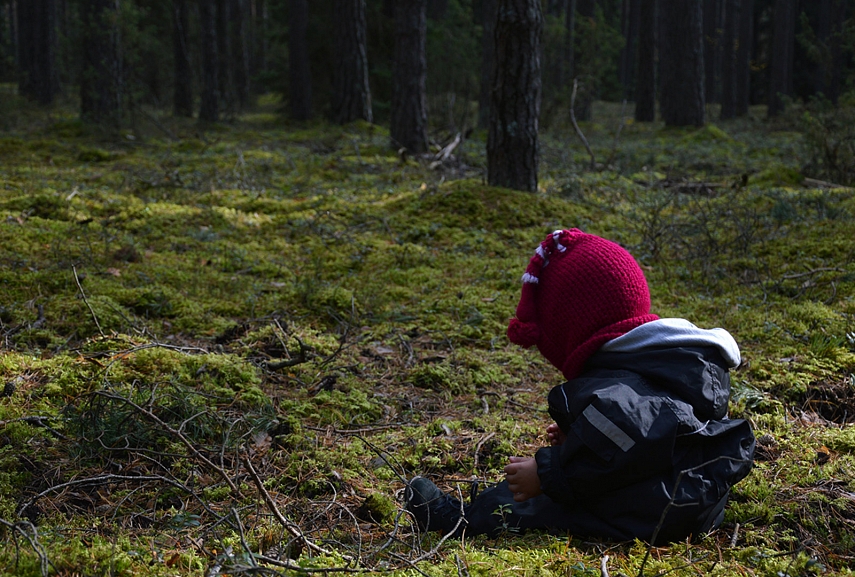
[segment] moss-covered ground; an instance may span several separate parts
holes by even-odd
[[[206,128],[168,118],[108,137],[80,124],[71,112],[34,110],[13,102],[0,117],[0,546],[0,575],[209,575],[337,569],[391,572],[397,575],[600,575],[603,565],[611,575],[848,575],[855,563],[855,190],[808,178],[802,134],[796,125],[751,119],[681,130],[627,123],[616,142],[620,106],[597,105],[598,123],[582,124],[598,158],[596,170],[571,131],[555,122],[543,133],[540,190],[532,195],[485,185],[485,134],[476,132],[444,163],[398,156],[381,126],[289,126],[264,107],[229,124]],[[733,374],[732,416],[750,419],[758,437],[757,467],[734,489],[723,527],[695,542],[656,548],[536,535],[444,541],[417,534],[401,507],[402,480],[421,473],[467,496],[471,480],[498,481],[508,456],[529,454],[545,442],[545,395],[561,376],[535,353],[510,345],[503,332],[518,299],[520,277],[537,242],[559,227],[578,227],[623,243],[641,261],[651,285],[654,313],[727,328],[741,345],[745,362]]]

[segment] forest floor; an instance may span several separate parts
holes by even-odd
[[[532,195],[485,185],[485,134],[476,132],[446,159],[399,157],[382,127],[365,124],[293,126],[265,108],[203,131],[196,123],[141,115],[136,128],[108,138],[83,126],[69,110],[38,111],[15,101],[0,111],[0,390],[0,575],[215,575],[386,572],[396,575],[852,575],[855,561],[855,189],[835,185],[815,167],[798,115],[770,124],[757,109],[749,119],[679,130],[621,121],[620,105],[598,104],[584,129],[597,160],[595,168],[570,128],[555,120],[543,133],[540,190]],[[505,335],[527,261],[546,232],[574,226],[622,243],[640,260],[651,285],[654,313],[730,330],[742,348],[743,365],[733,372],[731,416],[750,419],[758,439],[756,467],[734,490],[722,527],[699,540],[660,547],[535,534],[441,542],[436,535],[420,535],[402,508],[403,481],[419,473],[466,497],[474,479],[496,483],[510,455],[529,455],[545,443],[545,395],[561,376],[535,353],[509,344]],[[454,135],[436,132],[440,146]]]

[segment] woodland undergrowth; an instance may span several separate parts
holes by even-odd
[[[398,575],[848,575],[855,565],[855,192],[817,151],[818,133],[838,130],[805,110],[771,125],[758,109],[747,119],[680,130],[622,119],[620,105],[595,104],[594,122],[582,124],[596,163],[560,118],[543,132],[540,190],[534,194],[488,187],[484,176],[486,135],[476,132],[446,157],[401,158],[390,146],[386,129],[370,124],[299,126],[285,123],[263,106],[231,123],[205,128],[168,117],[109,136],[85,126],[60,107],[48,112],[13,103],[0,116],[0,529],[0,575],[215,575],[386,572]],[[651,284],[654,313],[727,328],[743,348],[743,364],[733,374],[732,416],[750,419],[759,440],[756,467],[734,490],[722,528],[693,542],[662,547],[540,535],[465,538],[463,543],[420,534],[402,507],[403,480],[420,473],[466,498],[474,484],[496,483],[509,456],[530,454],[545,442],[545,395],[561,376],[535,354],[510,345],[503,332],[518,298],[520,277],[537,242],[558,227],[575,227],[619,241],[638,257]],[[433,134],[437,150],[455,135]]]

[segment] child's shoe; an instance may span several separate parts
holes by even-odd
[[[406,489],[406,509],[413,514],[421,531],[439,531],[443,534],[453,533],[452,537],[459,537],[467,523],[465,518],[462,518],[463,508],[460,501],[442,493],[436,485],[428,479],[419,476],[412,479]]]

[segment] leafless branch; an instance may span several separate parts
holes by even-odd
[[[574,109],[578,85],[578,78],[574,79],[574,80],[570,106],[570,118],[577,134],[591,157],[591,167],[593,170],[596,166],[595,157],[586,137],[580,128],[577,122]]]
[[[317,545],[307,539],[304,535],[300,527],[288,519],[283,515],[275,502],[265,487],[248,456],[244,455],[242,460],[245,467],[256,486],[261,494],[264,501],[277,520],[290,535],[308,548],[318,553],[329,555],[333,555],[333,552]],[[341,556],[347,561],[352,561],[352,557],[345,555]]]
[[[37,529],[31,522],[23,520],[13,523],[4,519],[0,519],[0,525],[4,526],[13,531],[14,534],[18,534],[24,538],[39,558],[40,564],[40,570],[42,577],[48,577],[50,564],[45,547],[39,542]]]
[[[181,431],[173,428],[148,409],[142,407],[128,398],[108,391],[96,391],[96,395],[126,403],[176,437],[190,452],[194,456],[218,473],[228,485],[234,495],[240,495],[239,488],[224,470],[202,454],[191,441],[184,436]]]
[[[100,335],[103,337],[105,336],[94,310],[88,300],[80,282],[78,274],[75,265],[72,265],[72,268],[75,281],[80,293],[83,300],[89,310]]]

